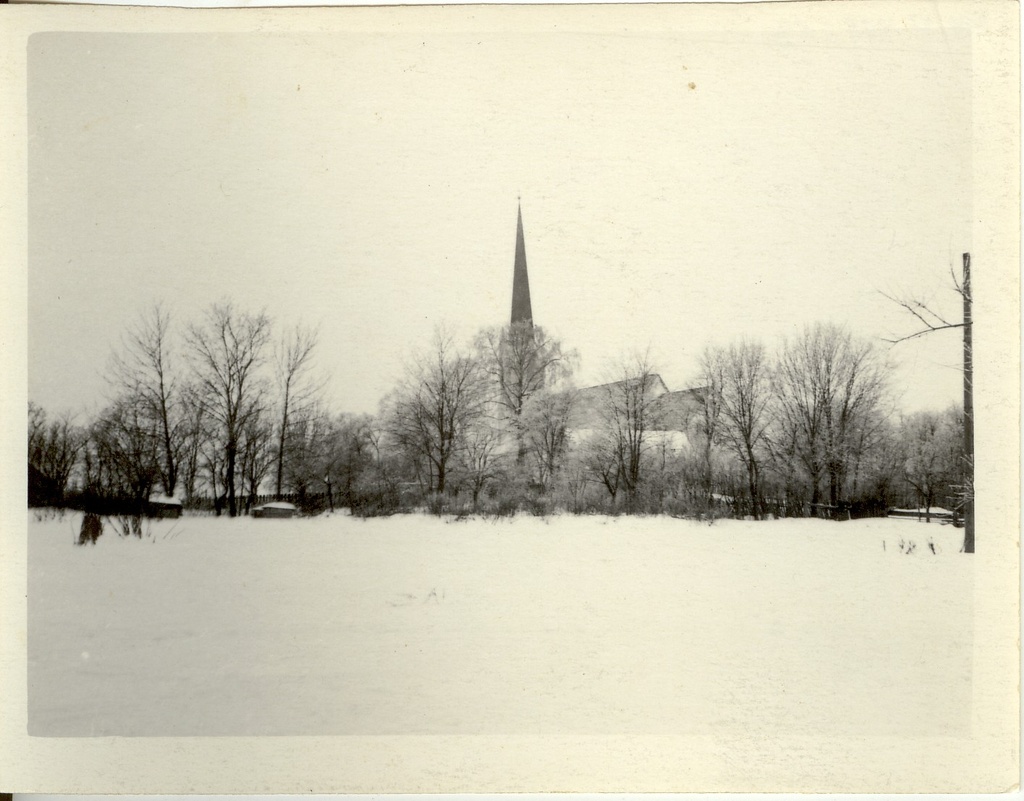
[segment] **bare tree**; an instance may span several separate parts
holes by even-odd
[[[825,471],[825,411],[826,394],[818,352],[817,336],[806,329],[803,336],[787,344],[780,356],[775,376],[775,396],[779,406],[778,420],[780,429],[775,438],[779,444],[775,453],[786,454],[804,470],[810,490],[810,504],[820,504],[822,479]]]
[[[583,442],[578,455],[578,460],[585,470],[585,475],[592,476],[608,493],[611,503],[615,504],[620,489],[622,485],[624,456],[621,451],[624,446],[622,439],[618,436],[618,431],[607,428],[602,428],[595,431]]]
[[[951,495],[951,487],[957,483],[957,464],[960,454],[961,434],[959,424],[961,417],[958,409],[942,413],[921,411],[904,420],[902,427],[903,476],[916,492],[920,504],[924,506],[926,523],[931,521],[931,508]]]
[[[41,468],[44,458],[47,429],[47,416],[44,408],[29,400],[27,414],[27,443],[28,463]]]
[[[130,502],[135,513],[140,514],[144,511],[144,505],[160,476],[159,454],[160,448],[158,435],[154,431],[144,409],[130,396],[117,401],[102,413],[91,428],[90,439],[95,457],[94,484],[89,489],[97,496]]]
[[[215,304],[207,311],[203,324],[190,326],[187,337],[198,383],[204,394],[209,417],[218,425],[220,442],[224,455],[224,476],[229,515],[236,516],[239,510],[236,493],[237,464],[242,436],[251,419],[258,411],[261,392],[260,369],[263,365],[265,349],[270,337],[271,322],[264,312],[256,315],[238,311],[230,304]]]
[[[476,346],[481,358],[482,369],[490,379],[495,392],[497,404],[511,427],[517,443],[517,464],[523,465],[528,449],[522,420],[524,410],[529,399],[546,387],[555,387],[572,373],[578,357],[574,351],[564,349],[560,341],[553,338],[541,326],[534,326],[529,320],[498,328],[485,329],[477,337]]]
[[[60,503],[63,499],[72,475],[86,441],[85,435],[73,422],[69,413],[50,420],[43,408],[29,401],[28,408],[28,442],[29,500],[33,505]]]
[[[586,492],[591,479],[591,472],[588,468],[586,461],[578,453],[568,458],[562,470],[562,478],[571,502],[571,511],[578,514],[583,511]]]
[[[342,414],[335,418],[326,439],[323,462],[321,466],[323,479],[327,487],[330,505],[333,510],[335,492],[339,495],[345,506],[352,506],[362,479],[372,466],[374,459],[374,431],[373,420],[367,415],[354,415]]]
[[[290,423],[293,416],[303,414],[322,387],[322,383],[314,380],[311,374],[312,361],[318,341],[318,332],[299,325],[285,334],[277,346],[275,356],[275,370],[280,402],[280,421],[278,425],[277,440],[275,493],[280,498],[283,484]]]
[[[775,423],[768,445],[768,463],[771,467],[776,480],[777,492],[781,496],[786,516],[791,516],[798,510],[802,511],[807,498],[805,492],[805,484],[803,480],[803,468],[799,454],[799,440],[797,427],[783,415],[777,413],[774,417]],[[777,411],[781,408],[776,397]],[[776,388],[773,382],[773,395]]]
[[[211,425],[206,428],[208,435],[203,442],[200,454],[200,463],[205,480],[211,491],[213,499],[214,512],[218,517],[222,514],[227,496],[227,481],[225,450],[222,443],[213,428],[217,423],[211,420]]]
[[[182,439],[180,412],[179,380],[174,369],[174,357],[170,313],[157,303],[141,315],[122,338],[122,349],[113,356],[113,382],[117,388],[119,397],[140,406],[140,421],[149,426],[159,439],[159,453],[158,464],[161,484],[166,495],[173,496],[177,485],[181,457]]]
[[[827,436],[826,448],[830,501],[834,506],[843,501],[848,479],[852,478],[853,470],[865,452],[876,445],[878,431],[891,410],[883,405],[887,390],[889,368],[874,345],[866,341],[857,341],[847,333],[841,334],[837,349],[837,361],[833,375],[835,382],[826,411]]]
[[[963,429],[962,468],[963,480],[960,499],[964,520],[965,534],[962,549],[964,553],[975,553],[974,462],[973,345],[973,300],[971,288],[971,256],[966,252],[962,256],[962,278],[958,278],[951,264],[950,276],[953,289],[960,298],[962,309],[962,318],[960,322],[951,322],[948,315],[939,314],[932,305],[911,297],[896,297],[882,293],[886,297],[906,310],[918,323],[917,330],[907,335],[889,340],[893,345],[943,330],[963,328]]]
[[[326,484],[324,479],[328,474],[332,451],[336,446],[337,433],[335,424],[327,410],[318,402],[305,407],[302,414],[295,417],[290,423],[286,445],[289,457],[285,464],[283,487],[299,496],[300,502]]]
[[[720,423],[725,379],[725,366],[722,348],[707,347],[702,354],[700,362],[701,386],[699,393],[700,402],[699,413],[691,418],[694,440],[700,454],[701,474],[701,481],[708,517],[712,516],[714,502],[713,497],[715,485],[714,460],[714,449],[721,441]]]
[[[398,508],[400,501],[399,478],[404,467],[405,455],[390,442],[393,410],[389,405],[393,397],[382,402],[380,415],[365,420],[366,425],[364,430],[367,460],[361,467],[358,477],[355,481],[349,500],[354,510],[364,514],[390,512]]]
[[[197,493],[202,465],[201,457],[203,445],[208,437],[208,423],[204,393],[192,383],[182,387],[180,394],[180,422],[181,446],[179,467],[180,485],[183,489],[183,499],[186,504],[191,503]]]
[[[747,487],[753,516],[758,519],[762,518],[760,472],[771,419],[771,387],[770,368],[764,347],[758,342],[744,340],[721,352],[722,378],[721,403],[722,437],[742,464],[747,474]]]
[[[486,486],[501,476],[501,432],[485,420],[479,420],[468,428],[464,436],[464,444],[460,450],[459,469],[469,486],[474,508],[478,507],[479,497]]]
[[[250,513],[261,486],[267,476],[275,460],[273,443],[274,433],[268,414],[258,409],[248,416],[242,429],[239,453],[239,470],[243,485],[245,513]]]
[[[811,493],[810,500],[815,505],[821,502],[821,493],[826,479],[829,503],[835,508],[845,500],[845,485],[850,469],[864,449],[875,442],[874,434],[884,418],[881,406],[888,369],[871,343],[855,340],[845,328],[829,324],[817,324],[805,329],[801,336],[787,343],[779,359],[774,387],[778,411],[779,430],[776,435],[779,443],[786,443],[806,473]]]
[[[408,369],[405,379],[393,395],[390,403],[389,428],[392,439],[409,458],[424,466],[427,471],[425,477],[427,490],[445,493],[457,452],[465,445],[465,437],[471,425],[483,416],[486,402],[479,359],[475,355],[458,350],[451,334],[439,327],[435,333],[429,350],[419,355]]]
[[[524,405],[521,422],[526,445],[536,464],[540,483],[546,487],[555,479],[568,449],[570,424],[577,393],[571,388],[558,390],[541,390],[530,397]]]
[[[601,386],[601,413],[604,431],[604,448],[618,474],[616,480],[626,492],[627,504],[634,505],[643,480],[644,457],[650,445],[650,432],[658,424],[655,401],[664,390],[664,386],[654,369],[646,352],[629,357],[617,368],[618,379]],[[609,481],[603,479],[610,492]]]

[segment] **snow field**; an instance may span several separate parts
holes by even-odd
[[[958,553],[961,530],[911,520],[720,522],[710,525],[668,518],[553,517],[458,521],[411,515],[364,521],[341,515],[296,520],[200,518],[149,521],[144,540],[121,539],[108,528],[95,546],[74,547],[81,516],[39,520],[29,514],[29,727],[33,735],[644,734],[710,734],[739,730],[784,730],[794,734],[947,735],[965,731],[971,716],[972,560]],[[909,556],[899,550],[900,540],[918,545]]]

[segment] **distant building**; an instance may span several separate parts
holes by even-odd
[[[682,431],[686,429],[694,413],[699,410],[703,401],[702,390],[696,389],[669,391],[660,375],[654,373],[650,378],[647,394],[651,404],[647,409],[651,431]],[[628,393],[627,380],[614,382],[585,388],[578,391],[575,418],[576,428],[596,428],[600,423],[610,400],[623,397]]]
[[[703,401],[703,391],[698,388],[670,391],[660,376],[654,374],[647,393],[655,401],[650,408],[651,431],[682,432],[686,430],[693,414],[699,410]],[[600,428],[605,421],[605,411],[610,398],[624,393],[623,381],[582,388],[578,392],[572,427],[576,430],[592,430]],[[518,209],[511,311],[511,324],[533,322],[522,215],[520,202]]]
[[[693,415],[700,411],[703,404],[703,388],[691,388],[677,391],[667,391],[657,399],[653,416],[656,422],[654,430],[675,431],[685,431],[691,422]]]

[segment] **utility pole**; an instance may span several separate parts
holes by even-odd
[[[950,272],[954,288],[962,296],[963,312],[962,322],[951,322],[923,302],[909,298],[893,297],[883,292],[883,296],[896,303],[913,316],[922,326],[920,330],[900,338],[888,340],[893,345],[941,330],[963,328],[963,451],[961,455],[965,473],[962,488],[962,505],[965,533],[962,553],[975,553],[974,456],[973,356],[972,327],[972,302],[970,268],[971,264],[970,253],[963,253],[963,275],[958,281],[951,263]]]
[[[975,549],[974,478],[974,420],[973,397],[972,310],[970,266],[970,253],[963,253],[962,297],[963,301],[963,363],[964,379],[963,394],[964,460],[967,473],[967,481],[964,491],[964,512],[965,534],[963,548],[964,553],[974,553]]]

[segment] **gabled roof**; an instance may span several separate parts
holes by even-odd
[[[579,397],[590,397],[599,398],[607,397],[608,394],[620,391],[629,384],[634,384],[640,380],[640,376],[633,378],[629,378],[584,388],[579,390]],[[649,392],[654,397],[658,397],[668,392],[667,386],[659,374],[650,374],[648,378],[650,383]]]
[[[650,414],[649,425],[651,430],[670,431],[684,431],[690,418],[702,402],[702,393],[700,389],[692,389],[670,392],[659,374],[650,375],[649,396],[652,400],[649,409]],[[585,388],[578,391],[573,415],[575,428],[600,428],[604,421],[604,410],[607,400],[626,390],[630,382],[637,382],[637,377]]]
[[[653,405],[653,416],[656,421],[655,430],[682,431],[686,430],[691,417],[703,402],[703,394],[700,388],[694,388],[666,393],[658,397]]]

